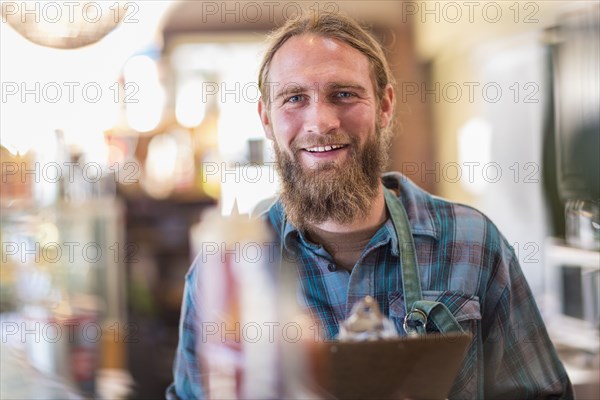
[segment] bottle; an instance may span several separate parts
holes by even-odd
[[[565,209],[566,225],[566,240],[569,245],[580,248],[590,250],[600,250],[600,203],[598,200],[582,199],[572,199],[567,201]]]

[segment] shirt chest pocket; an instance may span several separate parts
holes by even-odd
[[[476,296],[470,296],[460,291],[423,291],[423,299],[442,303],[450,310],[454,317],[461,326],[465,332],[469,332],[474,335],[477,333],[479,322],[481,318],[479,298]],[[389,295],[388,307],[390,320],[394,323],[396,328],[400,335],[404,335],[403,324],[404,318],[406,314],[404,298],[401,292],[391,292]],[[429,321],[427,325],[427,332],[436,332],[438,331],[434,324]]]

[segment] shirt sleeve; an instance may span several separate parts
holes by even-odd
[[[198,309],[194,300],[196,283],[196,269],[193,265],[186,277],[179,328],[179,340],[173,368],[173,372],[174,382],[167,388],[166,395],[167,400],[184,399],[204,399],[205,397],[202,385],[202,377],[199,359],[197,355],[197,336],[199,333],[197,329],[199,320]]]
[[[484,319],[483,335],[484,357],[484,391],[486,399],[508,398],[531,399],[574,399],[572,385],[549,337],[537,306],[513,250],[504,242],[492,282],[488,287],[495,293],[492,297],[488,315]]]

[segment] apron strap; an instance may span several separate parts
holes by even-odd
[[[386,205],[390,214],[398,239],[399,254],[401,258],[402,281],[404,298],[406,310],[408,316],[408,311],[413,309],[413,304],[423,298],[422,293],[415,248],[413,238],[405,209],[399,200],[388,188],[384,189]]]
[[[416,251],[406,211],[398,198],[389,189],[384,188],[386,205],[390,214],[397,236],[401,263],[402,281],[406,315],[404,319],[403,327],[407,335],[414,335],[425,334],[428,319],[432,320],[439,332],[443,333],[456,332],[463,332],[460,325],[447,307],[442,302],[423,300]]]

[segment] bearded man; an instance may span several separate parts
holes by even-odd
[[[354,304],[368,295],[377,300],[383,313],[403,333],[403,323],[417,312],[409,303],[427,300],[449,314],[449,329],[471,332],[473,339],[450,394],[450,398],[573,398],[571,384],[551,342],[512,248],[491,221],[474,209],[431,196],[398,173],[385,173],[395,102],[394,81],[381,47],[374,38],[351,19],[337,14],[322,14],[289,21],[274,33],[260,69],[259,84],[262,95],[258,109],[267,138],[273,141],[282,185],[280,197],[262,213],[278,238],[283,252],[295,254],[305,306],[312,317],[320,323],[326,338],[335,338]],[[170,398],[200,398],[204,396],[195,345],[194,321],[197,317],[191,294],[194,290],[197,260],[188,275],[181,322],[181,336],[174,371],[174,383],[167,392]],[[445,332],[447,328],[433,311],[417,330]]]

